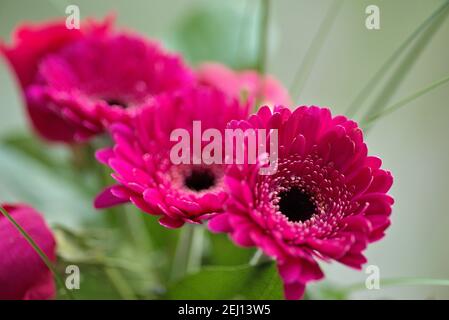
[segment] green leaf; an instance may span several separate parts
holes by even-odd
[[[250,15],[251,11],[247,12],[250,7],[247,3],[246,8],[242,8],[226,5],[222,2],[218,5],[205,4],[190,11],[178,22],[174,29],[173,36],[171,40],[173,48],[182,52],[188,61],[194,64],[206,61],[215,61],[223,63],[233,68],[240,69],[254,66],[257,58],[257,20],[255,15]]]
[[[126,299],[138,297],[146,298],[155,297],[151,290],[160,287],[155,270],[159,261],[154,252],[142,252],[141,248],[127,242],[123,234],[117,233],[110,229],[95,229],[91,228],[80,231],[75,231],[60,227],[56,227],[55,232],[58,245],[58,261],[61,269],[68,265],[74,264],[79,267],[83,277],[86,273],[88,277],[81,280],[80,297],[89,296],[95,297],[94,292],[99,296],[103,295],[102,287],[98,290],[92,282],[98,283],[102,281],[101,287],[107,286],[120,297]],[[98,279],[91,277],[92,273],[96,275]],[[109,293],[106,297],[110,297]]]
[[[102,264],[106,259],[106,255],[114,253],[119,247],[123,243],[120,234],[115,233],[113,229],[86,228],[81,231],[76,230],[71,230],[63,226],[58,226],[53,227],[58,246],[58,256],[66,261],[69,261],[75,263],[81,263]],[[128,265],[129,269],[132,269],[133,265],[132,261],[128,261]],[[107,264],[111,266],[117,267],[117,265]]]
[[[210,265],[229,266],[243,265],[249,261],[254,254],[254,250],[249,250],[249,249],[236,246],[235,244],[231,242],[226,234],[222,234],[208,233],[209,246],[207,252],[205,259],[205,263]]]
[[[3,144],[23,154],[41,164],[54,170],[66,169],[67,165],[67,161],[64,161],[68,155],[68,151],[67,148],[60,146],[49,146],[34,136],[27,133],[18,132],[7,136],[2,139]]]
[[[68,180],[61,177],[56,170],[52,170],[34,158],[4,145],[0,146],[0,189],[1,201],[22,202],[28,203],[44,214],[49,222],[74,227],[81,226],[84,222],[98,220],[98,215],[93,208],[92,203],[92,198],[80,189],[72,180]]]
[[[80,268],[80,288],[72,291],[78,300],[94,299],[96,300],[101,299],[120,299],[121,295],[117,291],[106,274],[103,267],[79,264],[75,264]],[[62,260],[58,260],[58,267],[62,274],[68,264]],[[58,291],[62,291],[65,286],[58,285]],[[64,299],[60,295],[59,299]]]
[[[56,176],[77,188],[87,196],[92,197],[96,195],[101,189],[112,182],[110,177],[106,176],[97,182],[97,174],[104,171],[105,167],[101,165],[95,160],[94,155],[95,150],[103,147],[110,143],[102,136],[98,137],[91,142],[95,147],[89,144],[73,145],[48,144],[41,140],[37,136],[27,132],[15,132],[3,138],[1,142],[11,150],[16,152],[28,160],[34,162],[42,168],[47,170],[50,175]]]
[[[259,265],[255,267],[248,266],[226,267],[209,266],[196,273],[187,276],[169,287],[165,298],[170,299],[233,299],[237,298],[242,299],[283,299],[282,284],[276,270],[274,263],[270,262]]]
[[[243,288],[243,295],[246,299],[265,300],[279,300],[284,299],[283,290],[283,285],[274,263],[265,263],[259,266],[254,267],[256,269],[251,276],[251,280],[248,286]]]

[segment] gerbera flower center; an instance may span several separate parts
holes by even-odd
[[[128,107],[127,103],[119,99],[116,99],[112,98],[110,99],[105,99],[105,101],[108,105],[113,106],[111,105],[118,106],[119,106],[125,109]]]
[[[316,210],[316,204],[311,200],[309,195],[296,187],[293,187],[289,189],[280,193],[279,196],[279,211],[288,218],[289,221],[294,222],[302,222],[306,221],[312,217]]]
[[[184,180],[184,184],[188,189],[196,191],[200,191],[204,190],[209,189],[214,186],[216,182],[216,178],[213,172],[207,168],[195,168],[186,176]]]

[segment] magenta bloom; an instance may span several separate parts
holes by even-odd
[[[11,47],[0,42],[0,50],[10,63],[15,72],[21,86],[24,89],[34,81],[39,68],[40,61],[50,53],[54,53],[67,44],[83,38],[88,34],[100,34],[104,32],[110,27],[111,20],[107,18],[104,22],[100,23],[93,21],[88,21],[79,29],[68,30],[63,20],[50,22],[39,25],[31,25],[25,24],[19,27],[13,35],[14,43]]]
[[[197,71],[197,76],[198,82],[210,86],[220,89],[229,95],[238,98],[247,97],[251,101],[271,105],[289,105],[291,102],[288,92],[274,77],[268,75],[264,76],[259,75],[255,70],[247,70],[238,72],[230,69],[225,66],[218,63],[203,63]]]
[[[64,21],[55,21],[40,25],[24,25],[18,28],[14,35],[14,44],[10,47],[0,42],[0,51],[9,62],[15,73],[19,82],[28,107],[28,112],[32,123],[37,132],[43,137],[49,140],[71,142],[75,133],[77,126],[70,123],[62,118],[62,113],[55,109],[45,105],[39,106],[29,103],[27,97],[28,88],[36,81],[41,62],[50,54],[55,53],[68,44],[79,40],[90,34],[101,35],[109,28],[110,21],[107,20],[103,23],[98,23],[91,21],[87,21],[80,30],[75,29],[71,30],[67,29]]]
[[[30,117],[35,128],[43,137],[51,141],[74,142],[84,141],[104,130],[105,124],[126,117],[153,96],[163,92],[175,90],[190,85],[193,80],[193,75],[178,56],[172,55],[161,49],[158,44],[129,33],[120,33],[113,31],[108,21],[101,25],[89,23],[81,27],[81,31],[66,29],[64,23],[56,23],[34,27],[22,27],[16,36],[16,44],[11,48],[2,47],[2,51],[11,63],[22,85]]]
[[[229,125],[234,128],[261,128],[278,130],[279,152],[277,172],[272,175],[258,175],[260,164],[233,165],[227,171],[225,180],[230,194],[225,213],[213,217],[208,226],[213,232],[227,232],[236,244],[247,247],[258,247],[267,255],[276,260],[280,275],[284,283],[286,299],[297,299],[302,297],[306,283],[324,277],[315,259],[335,260],[359,270],[366,261],[363,252],[369,243],[381,239],[390,223],[389,217],[393,200],[387,193],[394,181],[390,172],[380,169],[381,162],[379,158],[367,155],[367,147],[363,140],[362,132],[356,123],[342,116],[332,117],[329,109],[316,107],[299,107],[293,112],[283,107],[276,107],[273,113],[268,107],[263,107],[257,114],[250,117],[248,121],[234,121]]]
[[[56,289],[52,274],[45,264],[27,241],[5,216],[0,215],[0,299],[26,300],[33,299],[50,299],[55,297]],[[55,238],[41,215],[32,208],[26,205],[2,205],[21,226],[34,240],[48,257],[52,261],[56,260]]]
[[[223,189],[223,164],[193,164],[193,151],[188,156],[190,164],[173,164],[170,158],[170,150],[178,141],[170,141],[170,136],[174,129],[185,129],[193,140],[193,121],[201,121],[201,131],[211,128],[224,132],[227,122],[233,119],[245,119],[248,114],[248,105],[243,105],[216,89],[204,87],[197,87],[168,94],[159,95],[146,107],[138,110],[130,124],[119,123],[111,126],[110,130],[115,143],[114,147],[102,150],[97,153],[97,159],[114,170],[113,176],[118,184],[107,189],[96,198],[95,207],[102,208],[130,201],[146,213],[162,216],[159,221],[161,225],[172,228],[180,227],[185,223],[198,223],[223,210],[223,205],[227,195]]]

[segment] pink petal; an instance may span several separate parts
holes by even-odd
[[[112,207],[116,205],[118,205],[129,202],[129,199],[120,198],[115,196],[111,191],[112,189],[116,187],[117,186],[111,186],[106,188],[103,191],[95,197],[94,203],[94,207],[97,209],[102,209]]]
[[[305,290],[305,285],[299,282],[294,282],[296,283],[284,284],[284,293],[285,299],[290,300],[298,300],[302,298],[304,294]]]
[[[229,223],[228,216],[228,214],[224,213],[226,214],[221,214],[217,215],[209,220],[208,225],[209,230],[213,232],[219,233],[224,232],[229,232],[233,229],[232,228]]]
[[[0,263],[0,299],[51,299],[55,297],[56,291],[55,285],[52,274],[39,256],[26,240],[9,220],[0,214],[0,250],[1,254]],[[43,251],[51,261],[56,261],[56,245],[54,236],[41,215],[29,206],[21,205],[2,205],[21,227],[27,232]]]
[[[171,218],[167,216],[165,216],[159,219],[159,223],[163,226],[171,229],[175,229],[180,227],[184,225],[184,221],[180,220],[176,220]]]

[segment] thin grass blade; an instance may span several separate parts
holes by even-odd
[[[298,100],[302,90],[303,90],[312,70],[321,49],[335,21],[344,0],[336,0],[338,1],[333,1],[322,21],[317,32],[308,49],[294,77],[294,79],[290,88],[291,95],[294,102]]]
[[[401,67],[398,68],[398,74],[402,74],[402,78],[406,75],[406,68],[410,68],[419,56],[422,50],[431,39],[432,35],[436,32],[447,14],[449,6],[449,1],[446,1],[439,7],[399,46],[361,90],[354,99],[347,109],[346,114],[349,117],[353,117],[373,91],[385,75],[392,67],[399,57],[424,30],[433,24],[434,27],[428,29],[427,36],[422,37],[420,42],[418,41],[414,47],[416,52],[412,49],[410,51],[409,57],[404,59]],[[387,98],[386,94],[381,89],[380,93],[385,95],[384,99]],[[380,99],[376,99],[376,104],[381,103]],[[396,86],[390,89],[389,91],[395,91]],[[395,78],[394,81],[398,82],[401,80]],[[442,17],[443,19],[438,19]]]
[[[449,286],[449,279],[443,279],[421,278],[405,277],[403,278],[395,278],[385,279],[381,281],[380,286],[382,287],[401,286],[405,285],[410,286]],[[366,289],[366,283],[358,283],[353,285],[352,285],[343,289],[344,293],[348,294],[352,292],[364,290]]]
[[[373,114],[365,119],[362,120],[361,125],[363,127],[368,125],[372,123],[372,122],[393,112],[412,101],[428,93],[431,91],[436,89],[449,81],[449,76],[448,76],[436,81],[429,85],[404,98],[392,105],[388,107],[383,110]]]

